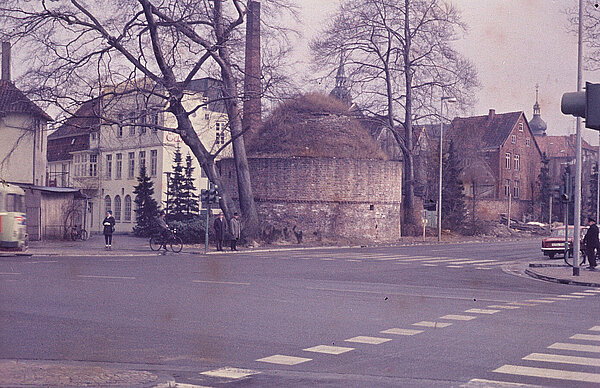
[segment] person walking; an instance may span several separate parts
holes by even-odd
[[[600,249],[599,230],[594,219],[589,217],[588,222],[589,228],[583,240],[585,245],[586,253],[589,263],[588,270],[594,271],[596,266],[596,251]]]
[[[223,251],[223,244],[227,230],[227,224],[224,218],[224,214],[220,213],[217,219],[215,219],[214,223],[215,237],[216,241],[217,251]]]
[[[104,220],[103,221],[103,232],[105,239],[105,249],[112,249],[112,236],[115,229],[115,219],[112,215],[112,213],[110,210],[106,212],[106,216]]]
[[[233,251],[237,251],[237,243],[240,238],[241,234],[241,222],[240,222],[238,213],[236,212],[233,217],[230,221],[231,237],[231,250]]]

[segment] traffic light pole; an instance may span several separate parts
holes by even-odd
[[[211,209],[210,201],[206,200],[206,214],[205,235],[205,249],[204,253],[206,254],[208,251],[209,231],[209,216]],[[207,191],[210,190],[211,183],[208,180],[207,187]]]
[[[580,270],[579,266],[580,244],[581,205],[581,189],[582,167],[582,158],[581,154],[582,147],[581,118],[578,116],[576,123],[576,167],[574,216],[573,257],[573,276],[579,276]],[[582,82],[582,37],[583,29],[583,0],[579,0],[578,31],[578,46],[577,79],[577,92],[581,92]]]

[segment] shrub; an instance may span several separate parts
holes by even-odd
[[[188,220],[176,221],[169,221],[169,227],[177,229],[177,235],[182,239],[184,243],[203,243],[205,236],[205,219],[199,217],[195,217]],[[210,234],[210,227],[209,232]]]

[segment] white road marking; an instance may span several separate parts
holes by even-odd
[[[458,315],[450,314],[451,315],[447,315],[440,317],[440,319],[453,320],[467,321],[478,318],[475,316]]]
[[[456,265],[465,264],[483,264],[488,265],[488,263],[497,262],[497,260],[464,260],[460,261],[455,261],[448,263],[451,264],[458,264]]]
[[[388,334],[403,335],[410,336],[418,334],[424,332],[423,330],[407,329],[396,328],[392,328],[392,329],[385,330],[379,332],[383,334]]]
[[[319,345],[317,346],[305,349],[302,350],[306,351],[320,353],[330,354],[337,355],[348,352],[354,350],[354,348],[346,347],[335,346],[323,345]]]
[[[347,262],[359,262],[362,260],[350,259],[346,259]]]
[[[103,279],[116,279],[131,280],[135,280],[136,278],[137,277],[117,276],[112,276],[92,275],[77,275],[77,277],[84,278]]]
[[[452,323],[442,322],[420,321],[422,322],[413,323],[412,325],[417,326],[429,327],[434,328],[443,328],[452,325]]]
[[[600,293],[600,289],[589,289],[591,290],[587,290],[584,292],[595,293]]]
[[[484,267],[474,267],[478,270],[491,270],[494,268]]]
[[[595,326],[589,329],[591,331],[600,331],[600,326]]]
[[[397,261],[400,262],[412,262],[416,261],[427,262],[432,262],[430,261],[436,262],[440,262],[456,260],[457,259],[440,259],[428,257],[416,257],[412,256],[414,257],[409,259],[402,259]]]
[[[439,265],[435,264],[430,264],[426,263],[421,265],[431,267],[436,267]]]
[[[58,263],[58,261],[26,261],[21,263],[26,264],[31,264],[48,263]]]
[[[252,375],[259,374],[260,372],[252,370],[246,369],[242,369],[230,367],[225,367],[218,369],[204,372],[200,373],[207,376],[235,379],[238,379]]]
[[[525,302],[540,303],[553,303],[556,301],[550,300],[532,299],[528,300],[525,300]]]
[[[560,355],[554,354],[549,354],[534,353],[522,358],[525,360],[549,362],[570,364],[591,366],[600,367],[600,358],[595,358],[581,357]]]
[[[600,374],[595,373],[577,372],[561,370],[542,368],[527,367],[514,365],[505,365],[493,371],[493,372],[515,375],[537,377],[561,380],[564,380],[593,383],[600,383]]]
[[[584,296],[572,295],[559,295],[559,297],[564,298],[579,299],[584,298]]]
[[[331,258],[322,258],[319,260],[324,261],[335,261],[335,259]]]
[[[589,295],[588,293],[580,292],[574,292],[570,294],[573,295],[586,296],[590,296]]]
[[[210,388],[212,387],[198,385],[182,383],[178,383],[175,381],[167,383],[169,384],[168,387],[171,388]],[[175,385],[170,385],[170,384],[174,384]]]
[[[549,346],[548,347],[548,348],[553,349],[568,350],[585,352],[589,352],[600,353],[600,346],[596,345],[583,345],[567,343],[556,343]]]
[[[265,362],[274,364],[287,365],[295,365],[313,360],[308,358],[288,356],[282,355],[275,355],[255,360],[255,361],[260,362]]]
[[[600,335],[580,334],[576,334],[572,336],[571,335],[570,339],[580,340],[599,341],[600,341]]]
[[[463,268],[463,266],[457,265],[449,265],[445,267],[449,268]]]
[[[0,272],[0,275],[21,275],[21,273],[9,272]]]
[[[389,338],[374,337],[364,336],[359,336],[344,340],[347,342],[352,342],[370,344],[376,345],[391,341],[391,339]]]
[[[467,313],[489,314],[494,314],[498,312],[500,312],[500,310],[483,309],[479,309],[475,308],[474,309],[470,309],[465,311]]]
[[[191,282],[198,283],[218,284],[235,285],[251,285],[251,283],[237,282],[217,281],[210,281],[198,280],[194,280]]]
[[[521,308],[519,306],[501,305],[491,305],[486,307],[491,308],[509,309],[517,309]]]
[[[526,306],[536,306],[536,304],[531,303],[515,302],[509,302],[507,303],[511,305]]]
[[[509,388],[513,387],[524,388],[544,388],[540,386],[518,383],[507,382],[482,379],[471,379],[468,383],[461,385],[461,388]]]
[[[557,301],[561,301],[565,300],[565,298],[553,297],[545,297],[544,299]]]
[[[421,260],[424,262],[434,262],[438,263],[449,262],[463,260],[465,259],[453,258],[441,258],[439,259],[435,259]]]

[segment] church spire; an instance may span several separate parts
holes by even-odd
[[[535,136],[545,136],[546,134],[547,125],[541,117],[539,101],[539,86],[540,85],[536,84],[536,100],[533,106],[533,117],[529,123],[529,126]]]
[[[345,74],[344,63],[344,50],[340,54],[340,63],[336,75],[336,84],[334,88],[330,93],[330,95],[338,99],[348,106],[352,106],[352,98],[349,90],[347,86],[347,78]]]
[[[536,84],[536,101],[533,107],[533,113],[534,117],[536,116],[540,116],[540,108],[538,100],[539,88],[539,84]]]

